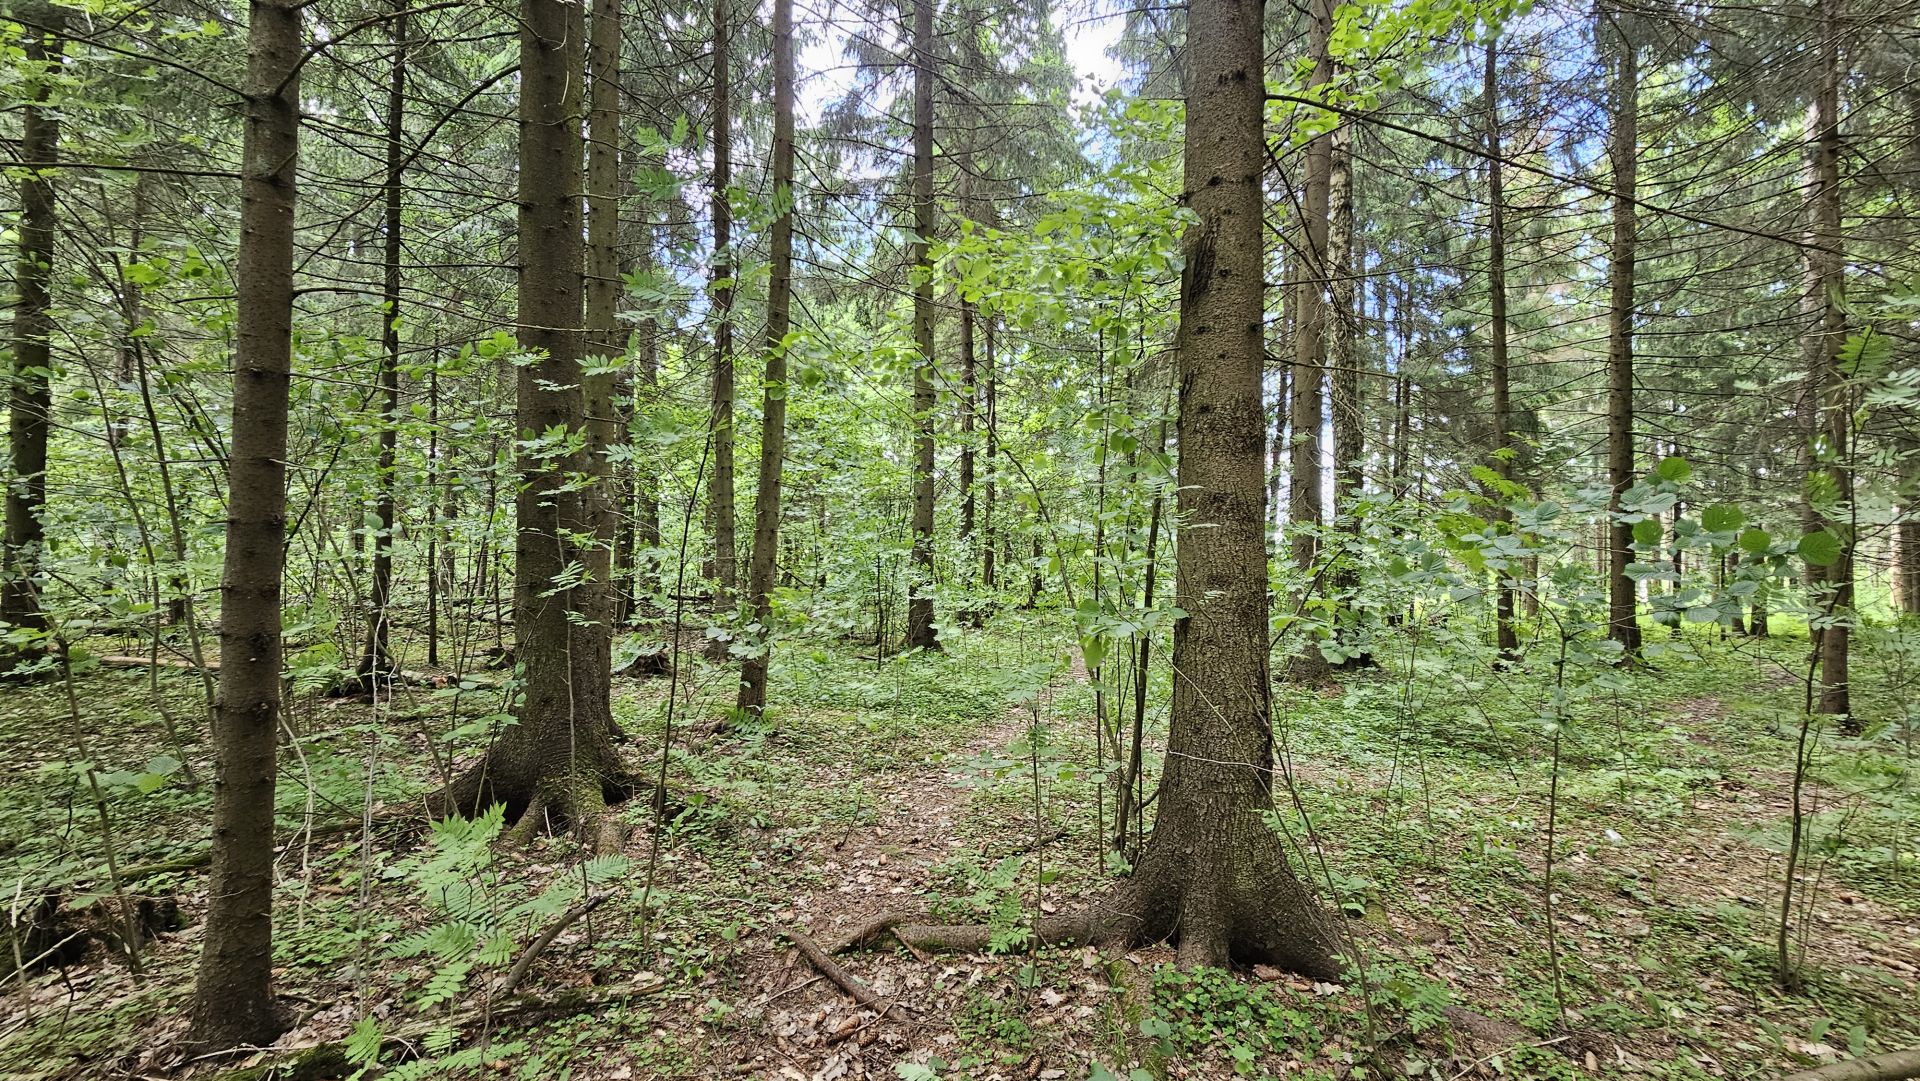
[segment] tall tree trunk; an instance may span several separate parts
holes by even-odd
[[[749,578],[748,623],[759,625],[757,648],[744,660],[737,704],[741,714],[757,715],[764,711],[773,640],[771,602],[778,549],[788,386],[787,337],[791,322],[794,172],[795,168],[794,102],[795,90],[792,0],[774,0],[773,21],[774,130],[771,168],[775,205],[782,208],[771,224],[770,271],[767,299],[766,358],[762,435],[755,508],[755,526]]]
[[[19,249],[16,266],[9,441],[12,469],[7,485],[4,529],[5,567],[0,569],[0,624],[41,632],[47,626],[39,601],[37,580],[45,537],[42,515],[46,500],[49,421],[51,406],[51,288],[57,219],[54,171],[46,166],[27,170],[20,183]],[[51,100],[55,72],[62,60],[64,41],[56,31],[63,16],[49,4],[32,8],[40,27],[26,27],[22,44],[29,91],[21,110],[20,159],[34,163],[54,163],[59,157],[59,112],[46,107]],[[25,656],[0,657],[0,668],[13,669]]]
[[[1900,443],[1907,455],[1902,466],[1904,490],[1908,493],[1900,510],[1895,530],[1895,602],[1897,611],[1910,615],[1920,615],[1920,441],[1909,438]]]
[[[715,613],[720,613],[738,589],[734,474],[735,436],[734,429],[735,367],[732,352],[731,316],[734,297],[729,189],[731,185],[730,34],[728,0],[714,0],[713,16],[712,175],[712,223],[714,255],[711,302],[716,321],[714,329],[710,413],[713,436],[713,474],[709,488],[708,516],[713,538],[711,578],[716,582]],[[722,640],[714,639],[714,650],[724,651]]]
[[[1271,963],[1318,979],[1338,976],[1340,949],[1330,917],[1290,869],[1278,835],[1268,823],[1275,782],[1269,663],[1263,395],[1264,233],[1262,181],[1266,159],[1261,0],[1190,0],[1187,60],[1191,66],[1185,123],[1183,200],[1196,218],[1184,234],[1178,359],[1176,604],[1186,613],[1174,625],[1172,668],[1176,671],[1168,743],[1154,826],[1132,875],[1078,912],[1039,920],[1035,929],[1040,940],[1124,944],[1173,938],[1185,966],[1225,967],[1230,961]],[[993,930],[985,926],[962,929],[901,927],[900,937],[912,944],[984,948]]]
[[[1641,635],[1638,623],[1636,582],[1626,573],[1633,560],[1631,524],[1619,520],[1620,499],[1634,483],[1634,372],[1633,333],[1635,293],[1638,49],[1618,20],[1623,17],[1617,11],[1611,17],[1616,36],[1610,149],[1613,177],[1612,243],[1609,255],[1610,299],[1608,334],[1608,477],[1611,488],[1608,573],[1609,591],[1609,636],[1635,658],[1640,653]]]
[[[1354,124],[1345,120],[1331,134],[1328,258],[1332,315],[1327,323],[1331,428],[1333,440],[1334,516],[1348,515],[1347,530],[1358,530],[1351,519],[1352,505],[1360,496],[1364,482],[1364,421],[1361,410],[1359,336],[1358,277],[1353,177],[1352,173]]]
[[[232,440],[228,461],[228,518],[221,594],[219,704],[213,735],[216,757],[212,818],[213,848],[204,936],[192,1007],[192,1043],[209,1049],[271,1042],[286,1025],[271,996],[274,821],[277,741],[281,720],[282,601],[293,298],[297,155],[300,125],[298,67],[305,45],[297,0],[253,0],[250,4],[242,164],[240,241],[235,275],[236,307]]]
[[[1329,220],[1327,251],[1330,311],[1326,322],[1334,480],[1331,521],[1342,534],[1357,539],[1361,528],[1354,507],[1361,496],[1364,482],[1364,430],[1360,398],[1359,324],[1364,306],[1356,303],[1358,288],[1353,172],[1354,123],[1344,119],[1330,135]],[[1344,601],[1358,582],[1355,553],[1342,556],[1331,581],[1331,592]],[[1362,651],[1343,658],[1338,666],[1343,669],[1367,667],[1376,663]]]
[[[1489,352],[1493,413],[1492,470],[1503,483],[1513,479],[1512,421],[1510,404],[1504,185],[1501,162],[1502,148],[1497,77],[1499,36],[1497,31],[1487,39],[1482,87],[1486,128],[1489,217],[1488,281],[1490,313]],[[1515,591],[1511,583],[1522,568],[1510,567],[1497,571],[1496,612],[1496,639],[1500,658],[1510,661],[1518,656]],[[1496,522],[1511,523],[1506,491],[1493,493],[1498,504],[1492,516]]]
[[[961,380],[959,410],[959,475],[960,497],[959,532],[965,573],[971,574],[971,556],[976,528],[976,459],[973,443],[978,378],[975,333],[976,312],[973,304],[963,297],[959,301],[959,342],[961,365]],[[972,626],[980,626],[982,613],[975,599],[966,600],[966,617]]]
[[[1314,530],[1324,521],[1321,440],[1324,400],[1326,303],[1325,292],[1330,275],[1328,236],[1333,139],[1324,133],[1307,144],[1303,205],[1302,251],[1298,262],[1303,271],[1296,289],[1297,312],[1290,406],[1290,476],[1288,521],[1298,531],[1290,543],[1291,557],[1302,575],[1311,577],[1320,548]],[[1311,0],[1310,52],[1314,58],[1313,83],[1319,87],[1332,79],[1331,41],[1333,0]],[[1329,675],[1328,666],[1315,641],[1308,641],[1288,660],[1287,679],[1305,683],[1323,682]],[[1298,607],[1305,598],[1293,597],[1291,603]],[[1302,584],[1303,591],[1315,586]]]
[[[517,724],[506,727],[484,758],[459,777],[439,801],[441,812],[467,813],[501,802],[520,835],[569,825],[604,847],[605,800],[623,794],[613,745],[608,673],[604,665],[604,582],[568,578],[570,568],[586,565],[595,546],[596,517],[587,495],[574,481],[589,467],[584,449],[571,440],[560,446],[540,437],[556,430],[578,432],[587,425],[580,350],[583,293],[581,85],[585,54],[583,8],[566,0],[521,0],[521,89],[518,168],[520,256],[517,331],[520,347],[536,358],[518,368],[516,424],[524,439],[516,458],[520,481],[515,503],[514,649],[525,684]]]
[[[1861,727],[1850,711],[1849,674],[1850,625],[1853,619],[1855,544],[1852,467],[1854,391],[1841,356],[1847,337],[1842,223],[1840,97],[1839,0],[1821,0],[1819,32],[1820,82],[1811,113],[1814,190],[1812,194],[1812,235],[1816,247],[1808,249],[1820,320],[1812,333],[1818,338],[1819,364],[1824,368],[1819,401],[1819,446],[1813,458],[1823,479],[1816,505],[1820,527],[1840,540],[1840,558],[1820,571],[1813,599],[1825,628],[1816,629],[1821,683],[1816,712],[1840,717],[1843,731],[1856,735]]]
[[[659,394],[659,364],[662,321],[656,316],[649,316],[638,329],[634,409],[656,401]],[[635,547],[657,553],[661,546],[661,522],[658,479],[642,478],[635,475]],[[640,556],[636,553],[630,587],[636,598],[660,592],[657,577],[661,563],[657,555]],[[651,265],[651,226],[648,231],[649,245],[646,265]]]
[[[910,649],[938,649],[934,623],[934,569],[933,532],[935,513],[935,392],[932,380],[933,354],[933,285],[930,241],[934,227],[933,0],[914,0],[912,43],[914,70],[912,195],[916,236],[908,248],[913,284],[913,328],[917,354],[913,377],[913,410],[915,429],[912,477],[912,546],[906,646]]]
[[[984,541],[981,548],[982,586],[990,595],[997,589],[995,547],[996,543],[995,514],[997,490],[1000,477],[997,402],[998,369],[995,348],[995,322],[990,316],[984,323],[985,367],[984,394],[986,431],[985,456],[985,475],[982,494],[983,505]]]
[[[591,0],[586,72],[589,90],[585,160],[585,221],[583,348],[594,361],[582,380],[588,437],[586,468],[594,484],[581,494],[597,541],[587,552],[584,564],[595,606],[588,614],[595,636],[600,670],[611,672],[612,629],[624,619],[627,583],[615,574],[615,553],[627,509],[617,501],[613,448],[626,442],[627,426],[618,400],[626,346],[616,319],[621,291],[619,249],[620,231],[621,12],[618,0]]]
[[[393,0],[392,28],[393,54],[387,103],[383,225],[382,356],[377,378],[383,407],[377,459],[376,533],[373,539],[372,577],[368,628],[358,672],[362,687],[369,690],[395,669],[388,648],[396,504],[395,496],[399,398],[403,184],[405,161],[403,147],[409,14],[406,0]]]

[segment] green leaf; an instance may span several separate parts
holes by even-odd
[[[1751,527],[1742,532],[1738,540],[1739,547],[1750,553],[1758,554],[1766,552],[1772,544],[1772,539],[1766,531],[1757,527]]]
[[[1633,525],[1632,533],[1634,542],[1639,545],[1646,546],[1658,545],[1662,537],[1662,524],[1656,519],[1643,519]]]
[[[1655,469],[1656,475],[1662,480],[1677,484],[1684,484],[1692,477],[1693,469],[1685,459],[1675,456],[1671,456],[1662,460]]]
[[[1701,519],[1703,527],[1710,532],[1720,533],[1738,530],[1744,522],[1744,514],[1736,507],[1722,504],[1707,507],[1702,513]]]
[[[1796,553],[1810,564],[1818,566],[1829,566],[1839,562],[1843,551],[1840,540],[1826,529],[1803,535],[1796,547]]]

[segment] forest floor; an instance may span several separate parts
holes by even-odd
[[[684,660],[667,775],[686,809],[663,831],[639,801],[619,811],[633,826],[623,855],[591,860],[565,837],[507,849],[467,832],[389,821],[497,724],[498,691],[411,688],[383,703],[296,698],[297,754],[283,754],[278,984],[300,1022],[281,1048],[340,1042],[369,1017],[425,1076],[556,1078],[1019,1079],[1297,1077],[1771,1078],[1792,1067],[1920,1043],[1920,803],[1909,749],[1884,736],[1848,742],[1822,732],[1803,800],[1814,810],[1789,940],[1805,986],[1783,993],[1774,974],[1798,718],[1797,643],[1691,641],[1692,654],[1582,696],[1556,744],[1539,718],[1550,690],[1535,678],[1421,662],[1357,674],[1335,689],[1279,689],[1276,721],[1301,809],[1278,819],[1368,961],[1343,984],[1311,983],[1275,971],[1179,971],[1166,950],[1027,949],[1020,930],[1035,911],[1063,910],[1110,879],[1111,792],[1099,757],[1096,692],[1061,618],[1011,613],[938,655],[878,660],[847,644],[802,639],[782,646],[767,724],[736,736],[704,737],[697,723],[719,716],[727,676]],[[280,1049],[194,1060],[181,1049],[205,888],[204,867],[149,873],[201,845],[208,789],[187,784],[142,670],[101,667],[76,676],[72,703],[58,683],[0,690],[0,882],[13,906],[50,887],[83,911],[105,894],[106,845],[82,758],[102,785],[117,869],[142,875],[137,893],[178,897],[182,926],[145,943],[138,975],[109,947],[0,990],[0,1077],[40,1079],[209,1076],[285,1058]],[[789,929],[828,945],[871,917],[894,911],[994,926],[1004,953],[915,957],[888,936],[838,957],[889,1009],[862,1008],[789,945]],[[501,972],[585,890],[608,898],[534,958],[523,992],[592,999],[587,1011],[527,1026],[480,1012]],[[621,681],[619,708],[634,765],[658,770],[668,680]],[[197,679],[170,669],[156,683],[181,730],[202,728]],[[1894,709],[1910,691],[1867,659],[1855,695]],[[1551,935],[1543,886],[1550,795],[1556,844]],[[183,756],[203,778],[211,765],[196,739]]]

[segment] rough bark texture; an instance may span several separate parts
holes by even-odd
[[[1504,185],[1501,164],[1501,140],[1497,76],[1498,60],[1498,34],[1486,44],[1482,89],[1486,114],[1486,127],[1489,216],[1488,282],[1490,311],[1489,338],[1489,364],[1492,387],[1493,435],[1492,469],[1501,480],[1508,481],[1513,476],[1506,278]],[[1500,570],[1496,596],[1496,639],[1500,656],[1506,660],[1518,656],[1515,591],[1509,582],[1521,569]],[[1505,493],[1496,493],[1495,521],[1511,522]]]
[[[933,0],[914,0],[912,45],[914,74],[912,194],[915,238],[909,247],[910,273],[913,277],[913,326],[917,355],[913,378],[914,444],[912,478],[912,551],[906,644],[908,648],[938,649],[934,623],[934,572],[933,533],[935,510],[935,394],[932,378],[934,304],[930,240],[934,227]]]
[[[1344,119],[1330,136],[1328,264],[1331,311],[1327,323],[1327,352],[1329,360],[1330,415],[1333,441],[1333,517],[1350,516],[1343,529],[1358,529],[1350,517],[1353,502],[1360,497],[1364,481],[1364,423],[1361,411],[1358,287],[1353,172],[1354,123]]]
[[[616,365],[625,355],[625,343],[618,329],[616,311],[622,290],[619,275],[620,115],[620,73],[621,19],[618,0],[592,0],[586,49],[589,92],[584,176],[586,197],[583,344],[586,355],[606,359],[582,380],[588,439],[585,467],[595,483],[582,494],[597,542],[586,553],[587,594],[599,668],[611,671],[612,630],[624,617],[624,606],[617,603],[626,586],[615,574],[615,551],[625,516],[616,504],[616,478],[610,452],[625,441],[627,426],[617,401],[620,379]]]
[[[732,343],[733,268],[731,261],[731,210],[728,190],[731,184],[730,31],[727,0],[715,0],[713,12],[713,93],[711,111],[713,166],[712,222],[714,251],[711,304],[715,314],[711,384],[710,422],[713,435],[713,474],[709,487],[708,518],[713,537],[711,577],[716,583],[715,612],[720,612],[738,590],[734,469],[735,465],[734,408],[736,382]],[[720,639],[714,639],[715,648],[725,648]]]
[[[271,1042],[284,1025],[271,996],[272,939],[273,819],[278,731],[281,721],[281,614],[293,294],[297,155],[300,117],[297,66],[304,48],[300,8],[294,0],[254,0],[250,5],[241,197],[241,234],[235,275],[237,316],[227,530],[221,591],[219,701],[213,735],[216,757],[212,819],[213,849],[204,937],[192,1008],[192,1042],[208,1049]]]
[[[382,353],[378,376],[383,411],[377,458],[376,534],[373,539],[371,609],[358,675],[365,688],[390,675],[395,667],[388,650],[389,611],[393,573],[393,546],[396,506],[395,496],[399,398],[403,184],[405,160],[403,146],[406,81],[408,18],[407,0],[393,0],[392,29],[393,55],[387,103],[383,222]]]
[[[600,822],[606,799],[620,795],[618,761],[612,746],[608,672],[604,665],[603,584],[585,578],[559,588],[569,568],[588,563],[596,523],[587,494],[568,482],[589,467],[582,448],[551,445],[542,434],[561,429],[576,433],[586,424],[579,349],[582,311],[582,264],[580,92],[585,27],[580,6],[563,0],[522,0],[521,57],[518,340],[535,359],[518,368],[517,423],[524,444],[518,452],[514,602],[515,657],[524,670],[525,687],[517,724],[505,728],[488,753],[444,793],[439,810],[464,813],[501,802],[522,832],[570,826],[589,829]]]
[[[46,499],[47,446],[51,403],[51,280],[57,222],[53,171],[46,169],[27,171],[20,181],[19,249],[16,267],[9,443],[12,472],[7,481],[5,516],[5,567],[0,569],[0,621],[12,627],[44,631],[46,623],[39,607],[36,580],[45,535],[41,517]],[[33,76],[22,111],[19,158],[32,162],[54,162],[59,156],[59,113],[44,106],[51,100],[52,79]],[[23,59],[28,66],[48,72],[59,63],[65,45],[54,31],[28,27],[22,38]],[[60,16],[49,6],[33,8],[41,26],[55,27]],[[9,655],[0,664],[11,669],[20,658]]]
[[[1610,303],[1608,326],[1608,477],[1613,495],[1612,509],[1617,512],[1619,499],[1634,482],[1634,373],[1633,336],[1635,280],[1637,141],[1637,47],[1615,21],[1615,62],[1610,141],[1613,182],[1612,241],[1609,255]],[[1631,523],[1612,520],[1608,540],[1609,635],[1635,657],[1639,654],[1641,634],[1637,619],[1637,589],[1626,570],[1633,560]]]
[[[748,590],[748,623],[758,625],[758,649],[744,661],[737,704],[742,713],[758,714],[765,709],[772,643],[770,598],[774,587],[779,538],[783,461],[786,437],[787,379],[786,339],[791,323],[794,162],[794,73],[792,0],[774,0],[773,21],[774,136],[771,167],[776,202],[785,207],[772,223],[770,242],[770,272],[767,301],[766,360],[762,434]]]
[[[985,475],[983,483],[981,516],[984,536],[981,548],[982,586],[990,594],[997,590],[995,548],[996,543],[995,520],[996,496],[1000,478],[998,462],[999,444],[997,429],[997,362],[995,352],[994,320],[990,317],[984,326],[984,347],[985,377],[983,390],[986,432],[985,453]]]
[[[1808,248],[1818,321],[1809,333],[1815,336],[1822,377],[1819,382],[1817,447],[1812,459],[1823,477],[1821,497],[1815,503],[1820,527],[1841,539],[1841,558],[1809,578],[1814,604],[1832,622],[1816,632],[1821,682],[1816,712],[1840,717],[1843,731],[1856,734],[1860,729],[1850,710],[1849,671],[1850,624],[1853,618],[1855,544],[1852,455],[1855,394],[1840,356],[1847,337],[1842,224],[1840,158],[1842,152],[1840,99],[1839,0],[1822,0],[1819,39],[1820,82],[1810,117],[1813,162],[1812,237],[1817,247]]]
[[[1171,729],[1155,824],[1134,874],[1106,897],[1075,913],[1038,920],[1033,929],[1043,942],[1131,943],[1172,938],[1182,964],[1220,966],[1232,960],[1270,963],[1322,979],[1338,976],[1340,949],[1330,918],[1290,870],[1279,839],[1262,816],[1273,807],[1274,751],[1271,735],[1262,386],[1263,247],[1262,4],[1257,0],[1195,0],[1189,6],[1189,87],[1185,147],[1185,199],[1197,217],[1184,240],[1179,358],[1177,602],[1188,614],[1175,625]],[[983,948],[989,929],[903,926],[895,934],[915,947]]]
[[[1302,249],[1297,263],[1302,272],[1296,287],[1295,355],[1292,367],[1289,418],[1290,437],[1288,521],[1295,527],[1316,527],[1324,521],[1321,458],[1325,366],[1326,290],[1329,277],[1328,236],[1333,141],[1330,135],[1320,135],[1307,146],[1303,201]],[[1317,86],[1332,79],[1330,47],[1332,0],[1311,0],[1310,51],[1315,60],[1313,80]],[[1309,643],[1287,663],[1287,678],[1296,682],[1317,683],[1329,677],[1329,666],[1314,643]],[[1294,564],[1310,576],[1319,552],[1318,539],[1310,531],[1294,536],[1289,547]]]

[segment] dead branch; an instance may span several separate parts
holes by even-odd
[[[803,931],[785,930],[785,935],[819,971],[843,990],[859,1004],[876,1010],[884,1015],[891,1005],[836,962],[807,935]]]
[[[494,992],[499,997],[510,995],[524,979],[533,962],[565,928],[587,915],[610,899],[611,894],[603,894],[585,900],[559,917],[525,949]]]
[[[1920,1076],[1920,1047],[1835,1062],[1786,1076],[1782,1081],[1906,1081]]]
[[[827,949],[826,954],[835,955],[870,944],[912,918],[910,914],[902,912],[885,912],[857,926]]]

